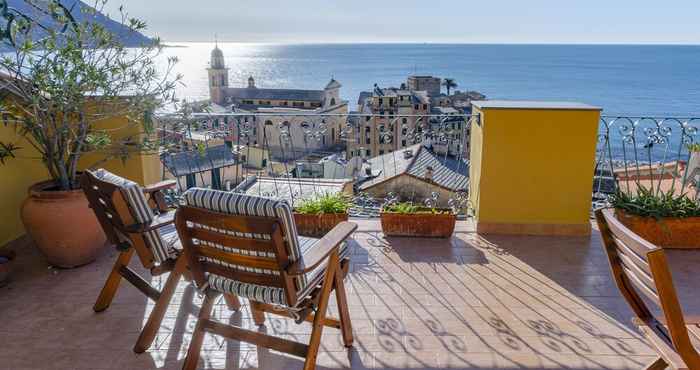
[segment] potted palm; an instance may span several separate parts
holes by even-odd
[[[2,43],[14,50],[0,58],[0,110],[3,124],[16,128],[17,138],[0,138],[0,159],[21,156],[37,158],[45,165],[49,179],[29,187],[28,196],[21,209],[21,216],[27,232],[52,265],[63,267],[79,266],[94,260],[105,242],[105,237],[79,185],[80,169],[99,165],[113,159],[125,159],[134,152],[156,150],[150,135],[152,130],[151,115],[154,110],[173,99],[173,91],[179,77],[171,78],[170,72],[175,60],[169,59],[166,67],[157,68],[155,59],[162,47],[157,39],[138,48],[126,48],[118,35],[108,30],[98,21],[101,1],[96,2],[96,7],[89,7],[79,2],[76,9],[67,9],[57,0],[46,2],[40,25],[27,16],[15,17]],[[136,34],[144,29],[145,23],[122,14],[120,27]],[[118,131],[132,134],[116,137],[113,132]],[[117,127],[104,127],[108,122],[116,122]],[[77,21],[74,12],[81,12],[81,21]],[[86,164],[87,156],[92,163]]]
[[[409,202],[400,202],[385,205],[380,213],[380,219],[383,233],[388,236],[425,237],[448,238],[453,234],[456,223],[456,216],[453,210],[449,208],[440,208],[425,206],[419,206]]]
[[[302,201],[299,205],[294,208],[294,216],[297,230],[300,235],[314,237],[320,237],[324,235],[334,228],[339,223],[348,220],[348,211],[351,205],[351,201],[349,197],[341,193],[326,194],[313,198]]]

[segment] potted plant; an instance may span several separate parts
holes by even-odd
[[[456,223],[456,216],[452,209],[418,206],[408,202],[401,202],[384,206],[380,214],[380,218],[382,229],[385,235],[392,236],[427,237],[444,238],[448,238],[453,234]]]
[[[687,193],[677,194],[673,189],[667,192],[658,191],[655,193],[641,185],[635,193],[630,193],[618,190],[609,200],[610,204],[615,208],[616,217],[627,227],[641,237],[658,246],[668,248],[700,248],[700,201],[692,199]]]
[[[152,138],[152,112],[163,104],[172,101],[174,87],[179,78],[169,78],[175,59],[169,59],[161,74],[154,58],[162,51],[157,39],[138,48],[126,48],[120,38],[131,35],[113,33],[98,22],[100,9],[80,3],[69,11],[60,1],[52,0],[42,5],[47,7],[40,26],[28,16],[15,17],[2,41],[14,51],[0,57],[0,111],[3,123],[15,128],[17,138],[0,138],[0,159],[5,160],[17,155],[36,158],[45,165],[49,179],[30,186],[28,197],[21,208],[21,217],[27,232],[52,265],[63,267],[74,267],[88,263],[95,259],[105,242],[105,237],[79,185],[80,169],[100,165],[112,159],[126,159],[132,152],[157,149]],[[122,13],[121,28],[136,34],[145,28],[145,24]],[[118,137],[112,133],[133,126],[140,126],[135,134]],[[104,128],[105,122],[118,122],[119,127]],[[96,162],[85,164],[87,153]],[[72,12],[81,12],[80,22]],[[104,2],[97,0],[96,5],[104,6]]]
[[[314,237],[321,237],[330,231],[339,223],[348,220],[348,211],[351,205],[351,201],[349,197],[341,193],[325,194],[315,198],[304,200],[294,209],[294,216],[297,230],[300,235]]]

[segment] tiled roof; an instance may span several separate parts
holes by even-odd
[[[226,96],[238,99],[258,99],[281,100],[313,101],[318,102],[322,101],[324,92],[320,90],[282,89],[243,88],[228,88],[226,91]]]
[[[196,150],[163,155],[161,158],[163,165],[176,177],[184,176],[211,170],[217,168],[221,168],[231,166],[237,164],[236,156],[232,153],[231,149],[224,145],[210,147],[205,149],[203,153]]]
[[[403,150],[399,150],[369,159],[369,163],[372,169],[380,169],[381,173],[377,176],[362,183],[358,188],[365,190],[392,178],[406,174],[424,180],[427,168],[431,166],[433,170],[432,181],[441,187],[455,191],[462,190],[467,190],[469,182],[468,174],[469,166],[468,161],[438,155],[421,144],[417,144]],[[404,157],[404,150],[411,150],[413,154],[409,159]]]
[[[234,190],[250,195],[279,198],[287,200],[290,204],[297,203],[305,199],[312,199],[316,197],[320,194],[333,194],[342,192],[348,181],[344,179],[320,179],[298,178],[276,178],[251,176],[238,185]]]

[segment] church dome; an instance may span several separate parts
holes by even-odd
[[[219,57],[223,58],[223,52],[216,46],[211,52],[211,56],[212,58]]]

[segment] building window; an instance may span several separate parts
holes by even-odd
[[[371,144],[371,139],[372,138],[368,137],[366,139],[366,144]]]
[[[331,98],[330,105],[332,106],[336,105],[336,101],[335,98]]]
[[[294,102],[292,103],[293,107],[304,107],[304,102]]]
[[[379,150],[379,155],[383,155],[384,154],[384,150]]]
[[[415,106],[414,104],[414,109],[417,110],[419,109],[419,105],[417,103]]]
[[[366,121],[370,121],[371,117],[370,116],[366,116]]]
[[[402,140],[401,145],[403,146],[401,147],[406,147],[406,140]]]
[[[402,118],[402,122],[403,124],[407,124],[407,118],[403,117],[405,118]]]
[[[427,110],[427,104],[423,104],[423,110]]]
[[[365,153],[368,158],[371,154],[370,155],[370,151],[368,148],[365,152]]]
[[[379,105],[382,105],[383,103],[383,98],[379,98],[378,101]]]
[[[368,126],[365,127],[365,132],[368,133],[370,132],[370,127]]]

